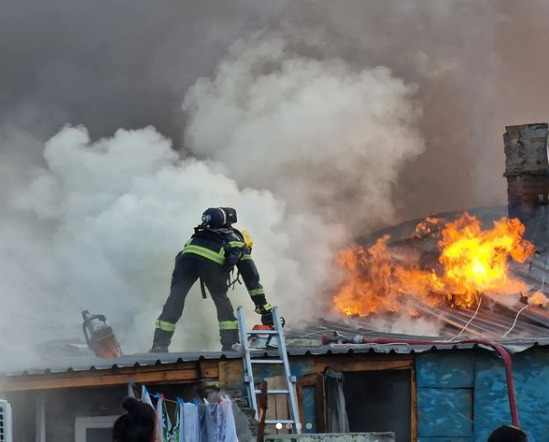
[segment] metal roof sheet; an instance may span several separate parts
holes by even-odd
[[[47,360],[36,364],[33,368],[15,367],[0,373],[0,377],[6,377],[78,372],[113,370],[125,368],[135,368],[166,365],[203,360],[241,359],[240,355],[236,352],[176,352],[178,353],[140,354],[127,355],[120,358],[108,359],[86,356]],[[325,356],[334,355],[374,353],[379,354],[403,354],[420,353],[428,351],[465,350],[476,348],[491,349],[480,344],[462,343],[439,339],[435,344],[429,343],[424,345],[399,343],[379,344],[340,344],[293,346],[292,342],[303,342],[303,338],[290,338],[288,340],[288,352],[290,357]],[[511,353],[523,351],[536,346],[549,346],[549,338],[535,340],[531,339],[512,339],[502,342]],[[252,351],[252,357],[273,357],[277,355],[276,350],[267,351],[258,349]],[[406,335],[375,333],[368,334],[369,337],[381,337],[399,339],[412,337]],[[312,334],[317,336],[327,332],[327,323],[311,327]],[[346,326],[340,327],[334,326],[341,333],[347,333],[350,329]],[[320,339],[313,337],[308,337],[305,342],[311,344],[311,339],[320,344]],[[413,337],[413,339],[421,339],[428,340],[424,337]]]

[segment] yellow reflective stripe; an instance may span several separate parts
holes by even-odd
[[[213,251],[207,248],[199,246],[193,245],[187,245],[183,250],[182,254],[191,253],[196,254],[203,257],[207,258],[219,264],[223,264],[225,261],[225,257],[220,254]]]
[[[243,242],[236,241],[232,241],[228,243],[230,247],[235,248],[241,248],[245,246],[245,243]]]
[[[158,329],[168,332],[174,332],[175,330],[176,324],[165,321],[157,320],[155,326]]]
[[[238,329],[238,321],[236,320],[232,320],[228,321],[219,321],[219,329],[222,330],[231,330]]]
[[[258,289],[253,289],[248,291],[250,296],[252,297],[255,296],[264,295],[265,293],[265,292],[264,288],[256,288]]]
[[[242,261],[247,260],[252,260],[252,256],[249,254],[243,254],[240,260]]]
[[[271,304],[267,303],[263,305],[263,307],[267,312],[271,311],[273,307],[272,306]]]

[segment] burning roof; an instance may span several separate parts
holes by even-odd
[[[505,208],[476,210],[476,214],[445,214],[419,221],[413,224],[407,223],[385,230],[366,246],[355,245],[340,252],[339,263],[345,271],[345,279],[334,295],[334,309],[349,319],[340,321],[370,333],[374,331],[403,331],[393,325],[406,318],[409,326],[404,332],[419,330],[414,324],[427,320],[437,324],[432,334],[445,338],[470,336],[495,339],[549,337],[548,291],[545,285],[545,278],[548,273],[547,254],[536,253],[534,245],[523,238],[524,227],[519,220],[502,217]],[[393,232],[398,240],[393,240]]]
[[[344,273],[343,281],[333,296],[334,310],[341,315],[364,318],[370,321],[392,317],[407,317],[411,320],[429,317],[457,329],[460,334],[504,339],[515,334],[530,336],[549,336],[548,291],[545,284],[548,268],[549,217],[546,209],[549,203],[549,166],[547,146],[549,127],[545,122],[506,127],[504,138],[506,161],[504,174],[508,183],[508,206],[495,217],[492,210],[490,219],[465,212],[425,218],[416,223],[406,237],[402,237],[402,225],[380,233],[369,245],[354,245],[340,252],[338,262]]]
[[[483,229],[478,218],[465,213],[454,221],[448,222],[440,218],[430,218],[418,224],[408,246],[410,252],[402,256],[402,247],[395,253],[388,244],[391,236],[385,235],[378,239],[374,245],[368,248],[356,245],[340,252],[339,263],[346,271],[346,278],[334,298],[335,306],[344,313],[366,316],[370,313],[399,310],[408,297],[417,298],[432,306],[448,304],[466,307],[476,306],[481,295],[486,292],[506,294],[527,293],[530,288],[520,279],[513,276],[509,270],[509,259],[522,264],[534,254],[534,245],[522,238],[524,227],[518,219],[502,218],[494,222],[492,229]],[[416,242],[437,236],[438,260],[433,260],[433,251],[412,254]],[[418,260],[413,262],[412,256]]]

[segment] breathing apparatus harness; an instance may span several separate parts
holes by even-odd
[[[236,241],[244,242],[244,235],[238,230],[233,227],[226,226],[219,228],[212,228],[202,224],[194,228],[194,233],[193,237],[203,238],[213,240],[221,244],[224,251],[225,259],[223,267],[229,274],[229,278],[227,282],[227,288],[234,289],[237,283],[241,286],[240,273],[237,269],[236,277],[233,278],[234,268],[236,264],[246,252],[251,252],[247,245],[241,248],[230,246],[230,238]],[[205,284],[202,278],[200,278],[200,286],[203,299],[207,299],[207,294]]]

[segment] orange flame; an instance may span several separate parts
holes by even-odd
[[[549,306],[549,300],[546,295],[542,292],[541,291],[537,291],[530,296],[529,297],[528,302],[530,305],[534,305],[547,309]]]
[[[480,221],[466,213],[457,220],[442,226],[440,220],[430,218],[417,226],[414,238],[423,238],[427,235],[440,232],[441,238],[438,244],[440,250],[439,261],[426,270],[416,265],[402,265],[394,258],[388,245],[389,236],[384,236],[368,249],[356,245],[340,252],[338,262],[347,276],[333,298],[336,309],[348,315],[366,316],[375,312],[397,311],[406,295],[414,296],[434,306],[447,302],[461,306],[470,307],[476,304],[479,293],[488,291],[506,294],[518,293],[526,290],[525,284],[509,275],[508,263],[509,259],[522,263],[534,253],[534,246],[522,238],[524,227],[519,220],[503,218],[495,222],[492,229],[483,230]]]

